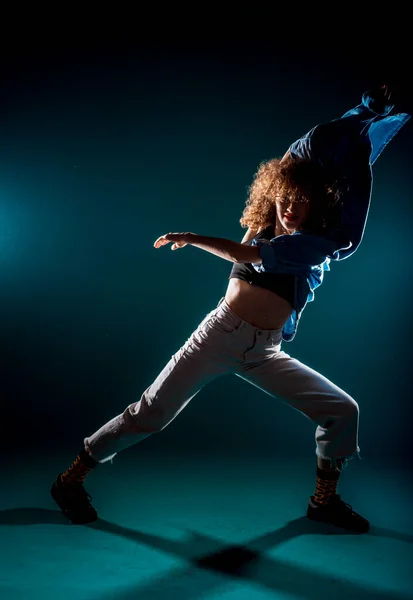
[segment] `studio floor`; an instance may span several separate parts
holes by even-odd
[[[132,448],[118,456],[112,464],[102,465],[88,477],[86,486],[100,515],[99,521],[86,526],[75,526],[66,520],[48,494],[55,474],[67,466],[74,455],[67,451],[1,460],[2,486],[0,501],[0,600],[209,600],[323,599],[330,600],[413,600],[413,476],[401,468],[371,460],[352,461],[342,475],[339,488],[342,498],[371,522],[370,532],[363,535],[352,534],[327,525],[312,523],[305,516],[309,494],[314,492],[315,466],[314,458],[279,460],[268,457],[187,457],[169,452],[162,456],[153,456],[142,446]]]

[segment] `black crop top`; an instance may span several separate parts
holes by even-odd
[[[257,272],[254,268],[251,263],[234,263],[228,279],[236,278],[267,289],[275,293],[289,302],[293,307],[294,301],[294,285],[295,287],[294,275],[288,274]],[[271,225],[256,235],[255,238],[258,239],[262,238],[270,240],[274,237],[274,226]],[[244,243],[251,246],[252,239]]]

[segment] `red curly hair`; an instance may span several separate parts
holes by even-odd
[[[295,160],[290,157],[284,160],[276,158],[261,162],[251,184],[248,189],[248,197],[240,221],[241,227],[249,227],[255,231],[276,223],[276,202],[286,198],[290,201],[297,202],[310,202],[309,216],[302,227],[315,233],[321,233],[328,227],[336,226],[339,215],[338,211],[340,202],[341,191],[336,181],[328,181],[327,173],[318,163],[305,160]]]

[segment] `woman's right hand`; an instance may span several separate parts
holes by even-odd
[[[195,235],[189,232],[185,232],[183,233],[169,233],[159,237],[155,242],[154,245],[155,248],[160,248],[160,247],[172,242],[173,243],[171,249],[175,250],[179,248],[183,248],[185,246],[190,243],[190,239]]]

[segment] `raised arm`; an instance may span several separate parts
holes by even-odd
[[[240,242],[244,244],[254,238],[260,230],[257,230],[249,228],[248,229]]]

